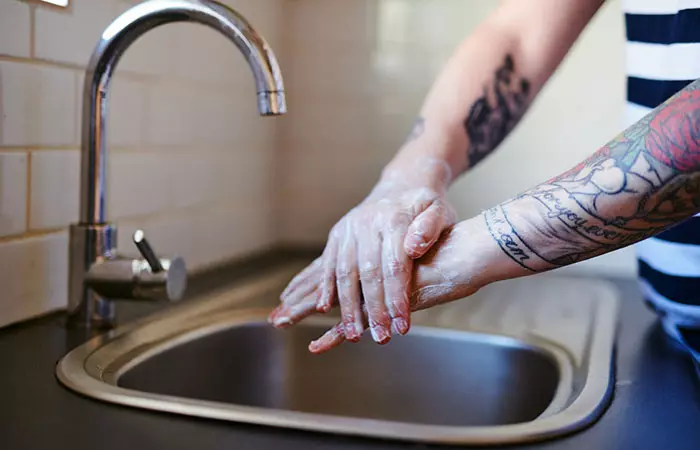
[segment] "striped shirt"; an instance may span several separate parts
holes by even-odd
[[[631,125],[668,98],[700,77],[700,0],[624,0],[623,6],[625,15],[627,43],[627,100],[626,119],[627,125]],[[700,326],[700,214],[654,237],[636,244],[639,280],[642,290],[648,302],[675,321],[686,326]]]

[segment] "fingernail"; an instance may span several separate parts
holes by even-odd
[[[364,327],[359,323],[355,323],[354,325],[355,331],[359,339],[360,336],[361,337],[364,331]]]
[[[391,336],[387,329],[384,326],[378,325],[370,329],[374,341],[380,344],[384,344],[390,340]]]
[[[309,351],[314,353],[318,351],[319,349],[319,345],[318,341],[312,341],[309,345],[308,347]]]
[[[323,313],[327,313],[330,309],[330,304],[326,301],[326,297],[324,296],[319,301],[316,306],[316,310],[319,312]]]
[[[356,323],[352,323],[345,327],[346,333],[346,339],[352,342],[356,342],[359,341],[363,331],[362,327]]]
[[[404,335],[408,332],[408,324],[406,320],[402,318],[396,318],[392,320],[392,327],[395,332]]]
[[[291,319],[288,317],[283,317],[285,316],[281,317],[278,317],[274,320],[273,324],[278,327],[281,327],[291,325],[292,323]]]

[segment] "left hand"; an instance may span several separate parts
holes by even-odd
[[[341,308],[344,326],[343,333],[348,340],[358,341],[363,332],[363,307],[368,316],[371,333],[375,341],[382,344],[389,341],[392,331],[403,335],[409,330],[409,291],[413,266],[412,260],[423,256],[439,238],[443,230],[455,223],[456,213],[445,197],[450,168],[442,161],[433,159],[416,161],[410,166],[388,171],[369,196],[347,214],[333,227],[322,256],[315,261],[292,280],[281,296],[282,304],[270,316],[270,321],[277,327],[292,326],[296,317],[304,317],[316,311],[327,312],[338,302]]]

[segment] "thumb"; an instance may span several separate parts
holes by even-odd
[[[437,200],[431,204],[428,208],[416,217],[408,228],[407,234],[404,240],[404,249],[410,258],[417,259],[423,256],[439,238],[442,232],[448,227],[453,225],[456,220],[456,214],[450,205],[441,200]]]

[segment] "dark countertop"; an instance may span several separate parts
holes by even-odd
[[[54,377],[55,363],[70,349],[79,343],[77,336],[63,327],[63,314],[56,314],[0,330],[0,448],[8,450],[42,449],[53,450],[128,450],[285,449],[311,450],[316,449],[350,450],[429,448],[427,446],[284,430],[190,418],[117,406],[81,397],[63,388]],[[652,449],[697,450],[700,446],[700,387],[689,358],[672,348],[663,335],[654,316],[644,305],[633,281],[613,280],[624,293],[616,357],[616,386],[612,403],[601,419],[591,427],[567,437],[532,445],[526,448],[567,450],[572,449],[620,449],[639,450]],[[220,271],[191,289],[196,292],[215,279],[226,279],[226,271]],[[130,308],[123,308],[121,319],[129,316]]]

